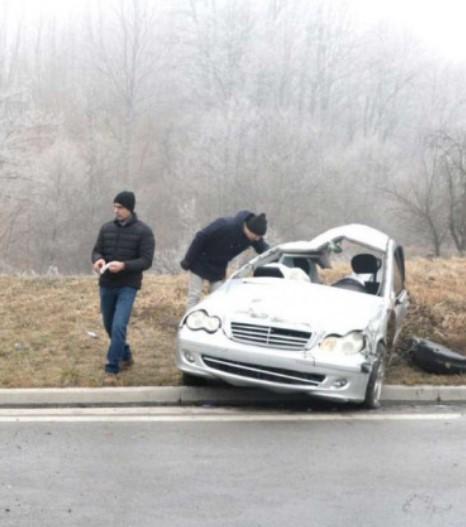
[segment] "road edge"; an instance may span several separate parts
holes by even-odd
[[[201,404],[226,405],[281,404],[306,401],[306,396],[300,395],[285,395],[259,390],[228,387],[197,387],[179,386],[151,387],[140,387],[82,388],[38,388],[16,389],[0,389],[0,407],[27,406],[77,406],[110,405],[195,405]],[[413,386],[397,385],[385,385],[381,396],[382,404],[389,403],[459,403],[466,402],[466,386],[451,386],[417,385]]]

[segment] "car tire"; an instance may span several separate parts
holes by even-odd
[[[369,378],[366,390],[365,400],[364,401],[363,406],[368,409],[375,409],[380,407],[380,400],[382,389],[385,372],[384,358],[385,352],[385,348],[383,344],[379,344],[378,359],[374,362]]]
[[[182,384],[186,386],[204,386],[207,384],[207,380],[203,377],[194,375],[184,372],[182,372]]]

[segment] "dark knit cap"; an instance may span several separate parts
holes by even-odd
[[[122,191],[116,195],[113,201],[115,203],[117,203],[121,205],[127,209],[131,212],[133,212],[135,208],[135,195],[133,192],[129,191]]]
[[[267,230],[267,222],[265,213],[262,213],[258,215],[253,215],[246,221],[246,225],[249,230],[255,234],[260,236],[264,236]]]

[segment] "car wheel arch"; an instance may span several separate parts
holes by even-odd
[[[377,409],[380,405],[380,399],[385,373],[385,361],[386,347],[383,341],[381,339],[377,344],[377,353],[368,377],[368,381],[364,400],[362,404],[364,408],[371,409]]]

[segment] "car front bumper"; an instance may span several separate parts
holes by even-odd
[[[178,368],[183,372],[207,378],[219,378],[232,385],[247,387],[258,387],[282,393],[301,393],[333,400],[349,402],[360,402],[364,401],[369,375],[370,365],[362,355],[346,360],[344,364],[316,359],[311,350],[296,351],[278,349],[247,344],[229,339],[221,330],[212,335],[202,331],[192,331],[184,326],[178,331],[176,360]]]

